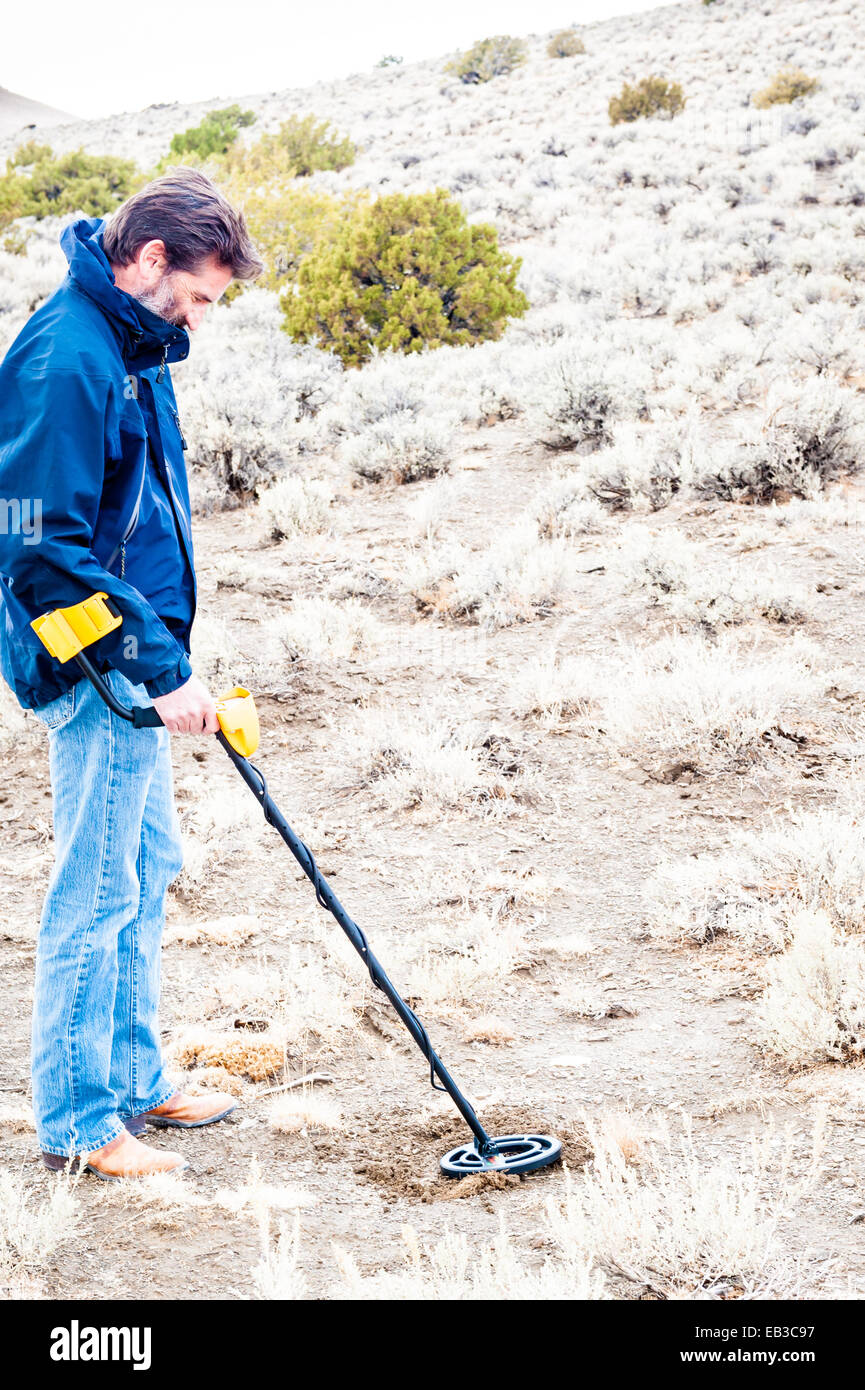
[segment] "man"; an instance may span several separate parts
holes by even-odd
[[[179,168],[151,183],[124,203],[107,222],[79,219],[61,235],[70,270],[63,284],[30,319],[0,364],[0,497],[19,500],[39,523],[0,535],[0,669],[24,708],[32,708],[48,730],[54,807],[55,859],[41,920],[37,952],[32,1038],[32,1088],[37,1140],[49,1168],[75,1164],[111,1181],[187,1167],[179,1154],[156,1150],[134,1137],[152,1125],[185,1128],[222,1120],[234,1106],[228,1095],[189,1097],[177,1091],[163,1069],[157,1018],[165,895],[182,862],[171,780],[169,733],[212,734],[218,727],[214,700],[189,665],[189,641],[196,591],[183,441],[168,364],[186,358],[192,331],[234,278],[251,280],[263,270],[241,216],[201,173]],[[111,713],[73,663],[61,666],[47,654],[29,624],[47,610],[74,604],[101,589],[115,601],[123,624],[92,649],[94,659],[124,704],[155,704],[165,729],[136,729]]]

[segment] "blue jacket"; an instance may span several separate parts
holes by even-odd
[[[124,623],[88,653],[102,670],[112,665],[154,697],[176,689],[190,676],[189,637],[195,609],[196,589],[183,439],[167,363],[184,359],[190,349],[186,331],[160,318],[116,286],[101,243],[102,221],[83,218],[65,229],[60,240],[70,266],[66,280],[29,320],[0,365],[0,671],[24,707],[39,707],[63,693],[82,676],[74,661],[61,666],[42,647],[29,622],[48,609],[71,605],[101,589],[116,601]]]

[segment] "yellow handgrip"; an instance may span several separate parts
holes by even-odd
[[[243,757],[251,757],[259,747],[260,732],[259,719],[253,696],[249,691],[241,687],[235,687],[217,700],[216,709],[221,730],[233,749]]]
[[[74,657],[83,649],[121,625],[122,618],[104,592],[97,592],[77,604],[64,608],[59,608],[44,614],[32,621],[31,626],[50,654],[63,664]]]

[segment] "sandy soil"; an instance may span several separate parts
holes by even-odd
[[[546,904],[525,911],[530,940],[586,934],[594,950],[575,961],[544,952],[475,1008],[421,1012],[439,1049],[492,1130],[548,1129],[561,1135],[573,1170],[586,1161],[582,1117],[627,1108],[634,1120],[687,1111],[704,1154],[742,1153],[749,1134],[770,1124],[791,1128],[796,1152],[805,1162],[816,1096],[830,1105],[830,1142],[821,1186],[785,1233],[794,1250],[807,1251],[809,1296],[860,1296],[865,1288],[865,1226],[855,1223],[865,1182],[865,1146],[858,1114],[865,1072],[828,1067],[796,1078],[765,1062],[747,1040],[762,964],[723,940],[702,948],[663,948],[647,934],[641,886],[662,850],[684,855],[722,847],[739,825],[759,826],[770,812],[827,803],[834,773],[850,756],[851,737],[827,742],[818,708],[808,744],[730,773],[693,779],[663,767],[615,758],[567,724],[553,733],[510,717],[502,697],[509,673],[560,640],[568,650],[601,652],[613,636],[661,633],[666,619],[639,594],[624,594],[607,563],[610,543],[602,536],[576,544],[574,598],[549,617],[489,635],[435,624],[385,582],[371,604],[388,629],[388,647],[374,661],[328,666],[299,661],[288,671],[282,698],[261,698],[262,742],[258,760],[283,811],[317,851],[316,829],[327,827],[321,865],[388,965],[388,943],[424,935],[438,909],[419,905],[419,875],[446,886],[455,866],[530,868],[562,882]],[[479,1239],[495,1235],[501,1214],[528,1261],[543,1258],[542,1206],[565,1181],[560,1169],[501,1184],[450,1184],[438,1174],[437,1158],[465,1133],[445,1098],[429,1092],[423,1060],[381,1004],[371,1001],[358,1028],[338,1052],[315,1051],[289,1058],[288,1077],[315,1070],[333,1078],[323,1090],[346,1117],[338,1132],[275,1134],[267,1126],[267,1084],[242,1083],[241,1103],[229,1122],[180,1137],[156,1134],[154,1145],[181,1148],[194,1166],[184,1188],[205,1197],[246,1182],[254,1158],[267,1182],[302,1187],[310,1202],[300,1213],[302,1264],[313,1296],[326,1296],[338,1278],[332,1245],[351,1253],[364,1271],[400,1266],[400,1229],[408,1222],[424,1241],[449,1227]],[[33,1276],[32,1294],[46,1297],[208,1299],[249,1296],[260,1236],[254,1215],[203,1205],[164,1206],[86,1178],[77,1188],[83,1214],[78,1235]],[[421,708],[434,696],[486,711],[537,775],[538,797],[501,817],[383,812],[368,792],[349,793],[350,770],[333,765],[338,739],[360,706],[384,701]],[[334,536],[270,545],[256,520],[236,511],[198,520],[202,612],[224,619],[242,648],[291,595],[320,593],[348,569],[393,578],[395,545],[406,533],[406,488],[365,487],[342,494]],[[0,1006],[5,1022],[0,1103],[27,1104],[29,1010],[36,922],[50,860],[50,797],[45,744],[38,728],[4,751],[3,825]],[[165,1041],[206,1005],[209,975],[220,959],[275,966],[322,915],[279,838],[264,827],[252,856],[222,865],[198,900],[171,896],[172,923],[248,911],[258,925],[244,947],[170,945],[164,952]],[[788,576],[811,590],[815,612],[806,629],[833,659],[853,663],[865,637],[861,537],[853,528],[800,541],[767,524],[763,552],[774,546]],[[471,501],[456,511],[452,534],[479,543],[528,501],[547,460],[508,423],[466,434],[456,472]],[[737,537],[742,520],[759,521],[759,511],[725,504],[677,505],[650,519],[653,527],[676,527],[746,565]],[[200,779],[225,773],[219,747],[176,739],[175,762],[181,808]],[[47,1185],[31,1132],[7,1122],[0,1131],[3,1166]],[[236,552],[261,564],[254,596],[216,587],[226,557]],[[611,1008],[601,1022],[575,1017],[568,996],[584,981],[602,986]],[[463,1041],[466,1027],[480,1013],[495,1013],[515,1036],[505,1047]],[[612,1285],[621,1298],[646,1296],[646,1290],[622,1280]],[[745,1094],[745,1111],[725,1109],[731,1097]],[[865,694],[853,691],[849,728]]]

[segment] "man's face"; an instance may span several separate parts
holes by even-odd
[[[214,257],[196,272],[186,271],[165,272],[164,268],[155,283],[138,291],[135,297],[148,308],[167,321],[192,331],[199,327],[209,306],[220,298],[232,280],[231,271],[217,262]]]

